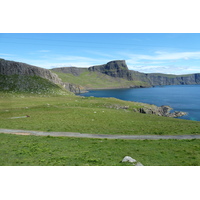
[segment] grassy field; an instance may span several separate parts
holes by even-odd
[[[64,73],[53,71],[52,72],[57,74],[62,80],[63,82],[67,82],[75,84],[80,85],[86,88],[91,88],[95,89],[100,88],[118,88],[123,87],[121,88],[130,87],[130,85],[141,86],[150,86],[146,83],[141,81],[129,81],[125,79],[119,78],[114,78],[105,74],[100,73],[96,72],[89,72],[89,71],[81,73],[79,76],[75,76],[71,74],[67,73]]]
[[[84,97],[76,96],[70,93],[64,95],[52,94],[46,94],[10,93],[0,92],[0,128],[48,131],[61,131],[100,134],[122,134],[126,135],[149,134],[165,135],[188,134],[200,134],[200,122],[163,117],[133,112],[133,110],[144,106],[151,106],[141,103],[124,101],[113,98],[106,98]],[[124,156],[128,155],[147,166],[169,166],[200,165],[200,140],[145,140],[141,141],[127,140],[92,139],[59,137],[27,136],[0,134],[0,165],[3,166],[51,166],[55,165],[60,166],[64,165],[71,166],[89,166],[93,165],[104,166],[127,166],[132,165],[129,163],[120,163]],[[27,115],[31,116],[24,118],[14,118]],[[122,109],[126,106],[127,109]]]
[[[146,166],[200,166],[200,140],[155,140],[157,141],[149,140],[138,141],[130,140],[121,140],[97,139],[75,138],[41,136],[24,136],[4,134],[0,134],[0,165],[3,166],[74,166],[131,166],[131,163],[120,163],[124,156],[128,155],[140,162]]]
[[[200,134],[200,122],[163,117],[154,115],[142,114],[134,112],[133,109],[139,108],[147,104],[124,101],[113,98],[109,98],[81,97],[73,95],[58,96],[18,95],[6,95],[1,93],[0,104],[0,128],[32,130],[49,131],[78,132],[82,133],[105,134],[124,134],[128,135],[133,134],[152,134],[165,135],[188,134]],[[31,116],[26,118],[12,118],[17,117],[25,116],[27,115]],[[120,109],[127,105],[129,109]]]

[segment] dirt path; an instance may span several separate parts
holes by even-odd
[[[87,134],[68,132],[50,132],[34,131],[22,130],[4,129],[0,129],[0,133],[14,134],[21,135],[27,135],[46,136],[63,136],[70,137],[89,138],[96,138],[105,139],[103,138],[112,139],[122,139],[139,140],[143,140],[147,139],[149,140],[168,139],[200,139],[200,135],[113,135],[95,134]]]

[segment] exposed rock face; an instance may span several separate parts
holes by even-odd
[[[113,77],[123,78],[128,80],[132,80],[132,77],[130,71],[129,71],[125,61],[123,60],[115,60],[117,61],[112,61],[107,63],[107,64],[95,66],[89,67],[88,71],[95,71],[100,72]]]
[[[146,87],[150,86],[169,85],[183,85],[200,84],[200,74],[182,75],[171,75],[165,74],[149,73],[149,74],[138,72],[133,70],[129,70],[124,60],[117,60],[109,62],[106,64],[94,66],[87,68],[69,67],[57,68],[51,69],[58,72],[74,74],[72,75],[77,76],[86,71],[102,73],[115,78],[122,78],[131,81],[139,81],[147,83]],[[130,84],[130,87],[141,87],[139,86],[131,86]]]
[[[139,83],[133,86],[130,81],[130,85],[125,87],[147,87],[161,85],[181,85],[200,84],[200,73],[196,74],[187,75],[183,75],[175,76],[177,75],[157,74],[154,73],[150,74],[141,73],[133,70],[128,70],[125,60],[115,60],[103,65],[93,66],[88,68],[66,67],[61,68],[57,68],[51,69],[58,72],[67,73],[73,74],[74,76],[78,76],[82,73],[88,71],[93,72],[97,72],[101,74],[105,74],[112,77],[116,78],[122,78],[131,81],[136,81],[144,83],[144,84]],[[81,93],[81,91],[85,89],[79,85],[68,83],[63,83],[60,78],[49,70],[30,65],[23,63],[11,61],[0,59],[0,74],[5,75],[15,75],[38,76],[47,79],[53,83],[58,84],[62,86],[68,90],[75,93]]]
[[[164,105],[160,107],[155,106],[149,107],[145,107],[141,108],[138,110],[140,113],[149,114],[154,114],[159,116],[172,117],[174,118],[179,117],[186,115],[188,114],[186,112],[176,111],[172,113],[169,112],[173,109],[169,106],[166,106]]]
[[[58,72],[65,73],[69,73],[75,75],[73,76],[78,76],[82,73],[89,70],[87,69],[89,68],[85,68],[71,67],[62,67],[60,68],[54,68],[51,70]]]
[[[151,85],[187,85],[196,84],[200,84],[200,74],[182,75],[177,75],[179,76],[174,75],[170,75],[160,74],[162,75],[156,74],[146,74],[147,82],[148,80]]]
[[[30,76],[38,76],[46,79],[56,84],[60,85],[71,92],[79,94],[80,93],[82,88],[80,86],[68,83],[63,83],[57,74],[52,73],[50,70],[38,67],[23,63],[11,61],[0,59],[0,74],[5,75],[11,75]],[[72,68],[71,70],[73,70]],[[81,71],[80,69],[79,71]]]
[[[47,79],[52,82],[56,84],[58,84],[62,85],[62,82],[60,78],[55,74],[50,72],[50,70],[41,68],[23,63],[11,61],[3,60],[1,58],[0,63],[0,74],[5,75],[21,75],[34,76],[38,76]]]
[[[83,92],[84,90],[84,88],[79,85],[72,84],[68,83],[63,83],[63,85],[65,88],[66,89],[76,94],[79,94]]]

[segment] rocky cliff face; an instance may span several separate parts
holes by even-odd
[[[138,72],[133,70],[129,70],[124,60],[115,60],[102,65],[93,66],[88,68],[66,67],[61,68],[57,68],[51,69],[58,72],[74,74],[73,75],[78,77],[81,73],[89,71],[90,72],[96,72],[110,76],[116,78],[122,78],[127,80],[132,81],[147,83],[145,87],[151,86],[164,85],[181,85],[200,84],[200,74],[195,74],[179,76],[174,75],[160,74],[147,74]],[[11,61],[0,59],[0,74],[4,75],[37,76],[44,78],[54,83],[62,86],[66,89],[74,93],[80,93],[85,89],[79,85],[63,82],[61,80],[58,76],[50,71],[51,70],[41,68],[23,63]],[[131,82],[130,83],[130,87],[132,87]]]
[[[171,117],[175,118],[180,117],[186,115],[188,114],[185,112],[180,111],[176,111],[171,113],[169,112],[174,108],[169,107],[171,106],[166,106],[164,105],[160,107],[158,107],[154,105],[150,106],[152,107],[144,107],[137,109],[139,110],[134,110],[135,112],[139,112],[145,114],[152,114],[160,116]]]
[[[164,74],[163,75],[151,74],[146,74],[147,81],[152,85],[187,85],[196,84],[200,84],[200,74],[182,75],[183,76],[179,75],[180,76],[170,75],[172,76],[168,75],[168,76]]]
[[[123,78],[128,80],[132,80],[132,77],[130,71],[129,71],[125,61],[123,60],[115,60],[117,61],[112,61],[107,63],[107,64],[95,66],[89,67],[88,71],[95,71],[100,72],[113,77]]]
[[[9,76],[11,75],[30,76],[35,76],[43,78],[48,80],[56,84],[60,85],[66,89],[74,93],[80,93],[81,89],[80,86],[68,83],[63,83],[59,77],[55,74],[50,71],[50,70],[34,66],[23,63],[11,61],[0,59],[0,74]]]
[[[3,60],[1,58],[0,63],[0,74],[5,75],[19,75],[34,76],[38,76],[47,79],[52,82],[56,84],[58,84],[62,85],[62,81],[61,80],[56,74],[52,73],[47,69],[45,69],[30,65],[23,63],[11,61]]]

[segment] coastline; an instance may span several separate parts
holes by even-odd
[[[113,87],[99,88],[85,88],[85,90],[81,90],[80,93],[76,93],[76,95],[79,94],[88,93],[86,92],[97,90],[113,90],[117,89],[115,90],[120,89],[124,89],[139,88],[150,88],[154,86],[145,86],[147,87],[143,86],[123,86],[121,87]]]

